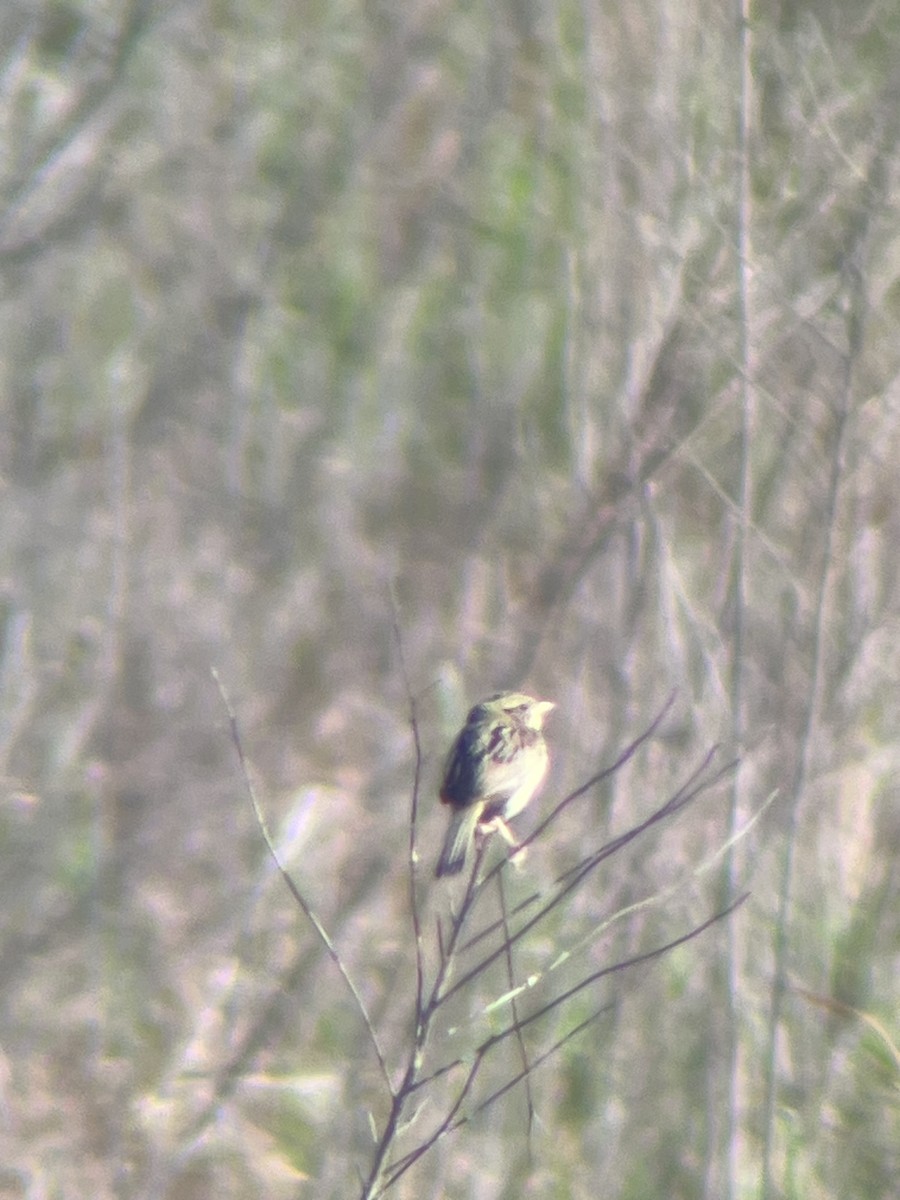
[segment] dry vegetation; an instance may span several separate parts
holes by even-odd
[[[517,999],[520,1035],[495,1046],[486,1094],[532,1062],[536,1069],[483,1113],[467,1092],[457,1112],[472,1119],[399,1175],[390,1197],[889,1200],[899,1178],[900,512],[900,12],[893,0],[501,4],[6,0],[0,12],[0,844],[0,1197],[161,1200],[359,1196],[415,1034],[416,952],[410,908],[410,811],[418,765],[417,878],[426,984],[444,961],[456,889],[430,880],[446,817],[433,798],[442,754],[468,702],[501,686],[526,687],[555,700],[552,780],[519,826],[526,832],[566,794],[614,762],[677,693],[651,738],[563,812],[483,910],[500,920],[675,796],[715,744],[741,767],[609,858],[433,1023],[428,1050],[459,1065],[421,1107],[398,1156],[435,1128],[476,1049],[510,1019],[488,1005],[577,943],[582,957],[553,971],[554,995],[594,972],[597,981],[537,1026],[522,1021],[547,998]],[[358,990],[358,1001],[280,877],[262,840],[212,667],[225,685],[275,845]],[[600,975],[697,927],[746,889],[752,895],[732,917],[652,963]]]

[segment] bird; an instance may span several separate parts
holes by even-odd
[[[472,707],[448,754],[439,795],[441,802],[451,807],[451,817],[436,869],[436,877],[451,876],[462,871],[477,829],[498,830],[511,845],[517,844],[505,822],[521,812],[534,797],[545,778],[549,767],[549,754],[542,730],[545,719],[557,704],[517,692],[502,692],[490,696]]]

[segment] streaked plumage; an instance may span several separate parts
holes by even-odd
[[[544,720],[556,704],[518,693],[499,693],[472,707],[449,753],[440,794],[441,801],[452,807],[451,819],[436,870],[437,876],[452,875],[462,871],[478,826],[499,828],[512,841],[504,822],[520,812],[531,800],[545,778],[549,765],[549,755],[542,731]]]

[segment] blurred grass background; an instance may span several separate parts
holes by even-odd
[[[556,699],[549,803],[614,757],[678,688],[663,736],[565,821],[558,843],[528,860],[538,882],[652,810],[716,741],[743,754],[739,778],[598,878],[583,924],[686,876],[777,790],[777,798],[725,865],[589,951],[595,966],[678,934],[710,913],[732,884],[754,893],[736,918],[647,972],[611,983],[609,1018],[533,1076],[537,1121],[530,1158],[517,1094],[439,1147],[396,1187],[398,1197],[893,1197],[898,1161],[898,617],[900,409],[900,14],[895,4],[808,0],[732,5],[502,0],[501,4],[8,0],[0,16],[0,751],[4,784],[0,812],[0,1197],[353,1196],[385,1098],[369,1045],[336,974],[272,870],[248,803],[210,666],[230,691],[264,802],[297,874],[363,991],[392,1063],[407,1043],[413,980],[405,869],[413,750],[393,628],[392,590],[425,750],[421,846],[437,850],[446,818],[431,799],[443,752],[469,701],[504,686]]]

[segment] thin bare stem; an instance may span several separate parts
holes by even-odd
[[[465,1123],[466,1118],[454,1120],[466,1097],[470,1093],[487,1050],[481,1050],[476,1053],[475,1060],[468,1072],[465,1080],[448,1112],[434,1131],[416,1148],[390,1167],[387,1180],[377,1194],[381,1194],[394,1184],[398,1179],[442,1137],[449,1132]]]
[[[532,832],[529,836],[522,841],[521,847],[526,847],[539,838],[570,804],[591,790],[599,783],[615,774],[623,765],[633,757],[639,747],[652,737],[673,705],[677,692],[673,690],[656,716],[650,724],[633,742],[628,745],[611,765],[598,772],[564,798]]]
[[[834,562],[834,546],[847,443],[850,431],[855,375],[863,349],[868,305],[860,262],[874,214],[883,210],[890,176],[885,164],[896,143],[896,103],[885,109],[891,114],[871,157],[864,182],[860,221],[847,245],[842,266],[846,342],[842,354],[842,373],[835,414],[836,421],[823,517],[824,535],[812,627],[809,689],[796,768],[791,791],[779,892],[775,936],[775,973],[769,1019],[764,1107],[763,1160],[760,1195],[765,1200],[774,1195],[775,1123],[778,1087],[777,1049],[783,1003],[787,985],[790,916],[794,882],[795,853],[800,821],[800,806],[813,763],[814,737],[821,707],[825,673],[825,622]]]
[[[529,1162],[532,1158],[532,1142],[535,1112],[534,1101],[531,1086],[528,1052],[520,1026],[518,1025],[519,1017],[516,995],[516,983],[512,955],[512,948],[503,872],[497,874],[497,888],[503,924],[503,944],[505,951],[507,982],[509,989],[513,993],[511,1003],[513,1018],[517,1028],[517,1040],[519,1053],[522,1064],[522,1072],[520,1077],[524,1079],[525,1087],[525,1098],[527,1118],[526,1141]]]
[[[764,1110],[764,1135],[761,1198],[767,1200],[774,1194],[773,1167],[775,1148],[775,1118],[777,1089],[777,1042],[786,983],[790,913],[793,890],[794,864],[801,802],[812,761],[815,725],[818,719],[823,668],[825,611],[832,561],[832,549],[841,480],[843,476],[844,445],[848,423],[851,367],[849,360],[846,365],[845,402],[839,414],[832,454],[828,491],[824,514],[825,532],[813,628],[809,689],[795,777],[792,783],[778,897],[778,908],[775,930],[775,973],[769,1017]]]
[[[702,780],[702,774],[709,765],[714,749],[707,756],[685,785],[645,820],[609,842],[558,879],[560,886],[533,916],[523,923],[510,937],[510,944],[515,944],[558,906],[564,898],[574,890],[607,858],[663,819],[673,815],[718,781],[726,772],[734,767],[734,763],[729,764],[710,779]],[[441,1003],[465,987],[479,974],[490,966],[505,951],[503,946],[489,952],[441,995]]]
[[[723,912],[673,942],[589,974],[559,996],[551,996],[533,1014],[522,1016],[517,999],[526,986],[516,984],[513,948],[539,921],[563,902],[604,859],[657,822],[674,815],[734,765],[710,774],[713,749],[683,785],[644,821],[596,851],[556,881],[548,899],[537,895],[515,909],[516,915],[537,902],[539,907],[517,928],[513,928],[502,875],[506,860],[482,875],[487,839],[479,839],[462,896],[446,918],[436,920],[437,967],[430,982],[426,978],[416,880],[416,826],[421,755],[415,708],[404,666],[416,751],[416,765],[410,819],[410,896],[417,947],[417,988],[413,1037],[400,1083],[391,1094],[389,1110],[379,1132],[368,1175],[361,1183],[361,1200],[374,1200],[388,1190],[441,1139],[518,1085],[524,1085],[530,1138],[536,1112],[530,1082],[533,1070],[600,1014],[602,1008],[535,1058],[530,1057],[523,1031],[532,1023],[555,1012],[582,989],[615,972],[651,960],[698,934],[727,913]],[[488,1007],[506,1006],[509,1024],[476,1047],[434,1128],[401,1157],[390,1160],[401,1132],[409,1126],[403,1115],[411,1096],[464,1065],[458,1058],[436,1069],[425,1065],[433,1027],[447,1000],[479,977],[501,958],[504,962],[507,990]],[[494,944],[473,969],[453,981],[458,954],[488,935],[488,930],[462,943],[477,906],[496,876],[500,915],[487,929],[496,935]],[[503,1084],[465,1113],[462,1107],[471,1097],[483,1063],[499,1044],[512,1036],[520,1049],[517,1069]],[[645,732],[622,753],[613,765],[596,774],[557,806],[535,834],[544,832],[566,807],[624,764],[656,729],[672,703],[672,696]]]
[[[476,882],[480,870],[484,849],[483,845],[478,848],[459,911],[453,915],[449,933],[446,937],[438,922],[438,940],[440,948],[439,965],[427,999],[423,994],[417,1004],[415,1018],[415,1031],[400,1086],[392,1092],[390,1109],[374,1153],[370,1172],[362,1187],[361,1200],[368,1200],[381,1194],[385,1190],[384,1176],[386,1160],[399,1130],[405,1104],[417,1085],[434,1018],[440,1003],[440,995],[451,969],[462,929],[480,890]],[[471,1086],[480,1060],[475,1066],[463,1092]],[[463,1095],[459,1096],[456,1107],[462,1102]]]
[[[518,1031],[548,1015],[589,986],[608,976],[651,961],[692,940],[720,921],[725,919],[746,902],[750,893],[743,893],[732,903],[686,933],[660,946],[622,960],[591,973],[566,991],[554,997],[522,1020],[512,1022],[504,1029],[493,1035],[478,1047],[477,1053],[483,1054]],[[433,1079],[459,1065],[461,1060],[457,1059],[437,1069],[433,1074],[418,1081],[416,1087],[426,1086]]]
[[[418,869],[417,828],[422,762],[422,750],[418,724],[416,701],[409,679],[399,618],[398,603],[392,589],[391,595],[393,630],[398,652],[402,680],[406,694],[414,749],[414,767],[410,806],[408,858],[410,911],[414,936],[416,968],[416,987],[415,1006],[416,1042],[422,1017],[425,982],[422,926],[418,898]]]
[[[380,1043],[365,1004],[324,926],[282,863],[270,832],[251,779],[241,740],[235,712],[217,670],[212,667],[211,672],[228,715],[232,740],[237,752],[246,788],[252,804],[257,821],[267,847],[291,894],[298,904],[336,966],[354,1001],[369,1035],[377,1060],[389,1092],[393,1095],[393,1089]]]
[[[624,749],[614,763],[593,775],[584,783],[567,795],[529,835],[520,844],[519,849],[523,849],[534,843],[573,801],[583,796],[601,781],[615,773],[632,757],[641,744],[651,737],[670,708],[677,693],[673,690],[663,707],[644,732]],[[461,949],[466,950],[495,931],[499,923],[495,921],[471,937]],[[542,893],[537,892],[519,901],[513,912],[518,914],[542,898]],[[603,848],[604,857],[626,843],[617,839]],[[646,828],[643,824],[622,836],[628,841]],[[506,868],[506,859],[493,866],[488,878]],[[662,819],[671,800],[656,815],[655,819]],[[714,747],[703,761],[707,764],[715,752]],[[721,770],[720,775],[732,768],[732,763]]]

